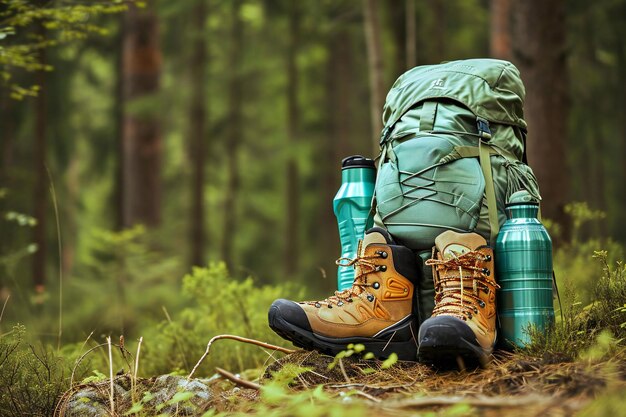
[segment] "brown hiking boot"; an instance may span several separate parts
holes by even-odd
[[[421,325],[418,338],[419,342],[418,358],[421,362],[433,364],[443,367],[450,367],[457,364],[461,367],[472,364],[484,365],[488,362],[496,340],[496,291],[499,287],[495,281],[494,270],[493,250],[486,245],[486,239],[475,233],[459,233],[447,231],[436,237],[433,258],[426,261],[426,265],[432,265],[435,290],[435,305],[432,316]]]
[[[268,316],[270,327],[282,337],[305,349],[314,349],[333,356],[346,348],[347,344],[364,344],[366,350],[381,358],[387,357],[394,351],[401,360],[415,360],[417,349],[415,318],[412,312],[414,300],[414,287],[420,271],[415,254],[408,248],[395,244],[387,232],[379,228],[373,228],[366,232],[364,239],[360,242],[357,257],[352,260],[340,259],[346,266],[355,265],[355,279],[352,287],[343,291],[336,291],[334,295],[322,301],[296,302],[282,299],[276,300],[270,308]]]

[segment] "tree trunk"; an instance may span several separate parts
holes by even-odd
[[[511,13],[510,0],[491,0],[490,4],[491,8],[490,13],[490,27],[491,31],[490,36],[490,53],[492,57],[500,59],[509,60],[511,59],[511,36],[510,31]]]
[[[298,0],[291,0],[289,6],[289,37],[287,51],[287,136],[289,153],[287,165],[286,211],[287,215],[285,233],[285,270],[286,276],[292,276],[297,270],[298,265],[299,211],[299,175],[297,161],[293,151],[298,140],[299,120],[298,93],[299,88],[297,64],[297,56],[299,45],[299,19]]]
[[[394,53],[393,63],[391,61],[391,67],[393,71],[392,77],[394,80],[406,70],[407,66],[407,39],[406,24],[409,19],[406,13],[405,3],[401,1],[392,1],[388,2],[383,2],[385,8],[383,9],[387,18],[387,25],[390,29],[393,41],[391,46]]]
[[[34,165],[33,170],[35,174],[34,199],[34,217],[38,220],[34,230],[34,243],[38,246],[33,258],[33,283],[36,293],[41,294],[45,290],[47,245],[46,237],[47,219],[47,206],[48,196],[47,187],[48,181],[46,169],[46,157],[47,139],[46,135],[47,125],[47,99],[46,72],[41,70],[37,72],[37,83],[40,89],[35,102],[35,124]],[[47,62],[46,49],[40,49],[39,54],[40,63],[45,66]],[[38,35],[45,39],[46,34],[43,25],[38,26]],[[43,302],[41,298],[37,297],[38,302]]]
[[[415,0],[406,0],[406,20],[405,24],[406,30],[406,69],[411,69],[417,65],[417,39],[416,16],[416,9]]]
[[[5,186],[10,182],[11,170],[13,163],[15,137],[15,119],[16,115],[14,103],[16,101],[10,97],[8,92],[0,91],[2,95],[0,98],[0,115],[3,127],[2,132],[2,158],[0,166],[0,186]]]
[[[563,208],[568,196],[567,168],[565,164],[565,145],[567,138],[567,78],[565,32],[565,9],[563,0],[530,0],[513,2],[513,25],[512,40],[513,58],[520,71],[526,87],[525,115],[529,130],[527,148],[528,160],[537,176],[543,197],[542,210],[544,216],[561,224],[565,228]]]
[[[233,238],[236,233],[236,210],[240,179],[238,161],[238,150],[242,139],[241,118],[242,94],[240,73],[241,69],[241,52],[243,44],[243,30],[239,14],[242,0],[232,0],[231,5],[231,45],[229,57],[229,65],[230,71],[228,84],[229,96],[228,115],[229,121],[227,131],[226,151],[228,178],[224,208],[224,216],[222,240],[222,258],[232,272],[234,264],[233,247]]]
[[[626,212],[623,208],[626,204],[626,103],[625,99],[626,95],[626,82],[623,81],[623,73],[619,75],[619,88],[615,90],[616,96],[615,100],[619,103],[618,113],[621,117],[618,118],[618,127],[621,138],[616,156],[613,160],[619,168],[618,173],[618,178],[611,179],[617,183],[614,189],[619,197],[615,197],[614,203],[619,208],[613,221],[614,228],[612,231],[613,236],[622,242],[626,241]],[[626,47],[621,41],[617,45],[617,65],[618,71],[623,71],[626,66]],[[623,40],[626,35],[626,31],[620,23],[616,38]],[[626,12],[626,5],[622,4],[618,9],[623,17]]]
[[[198,266],[204,265],[205,247],[204,183],[207,133],[205,120],[207,113],[205,92],[206,78],[207,47],[205,39],[205,33],[206,7],[205,0],[199,0],[193,8],[192,25],[193,25],[192,54],[190,63],[192,92],[191,103],[189,115],[190,119],[190,145],[193,174],[192,179],[190,225],[191,255],[191,264]]]
[[[379,141],[382,128],[382,110],[384,103],[384,91],[383,68],[380,27],[379,20],[379,5],[378,0],[363,0],[364,14],[364,26],[366,38],[369,71],[370,95],[370,112],[372,128],[372,154],[377,156],[379,149]]]
[[[124,180],[125,176],[124,171],[124,75],[124,63],[125,15],[119,15],[119,30],[114,43],[116,51],[115,58],[116,56],[116,79],[114,95],[115,104],[113,111],[113,116],[115,127],[117,154],[115,178],[115,190],[113,198],[115,217],[115,228],[120,231],[124,228],[126,223],[124,215]]]
[[[434,62],[439,63],[443,61],[447,58],[446,48],[447,20],[446,6],[443,0],[432,0],[430,3],[434,17],[433,28],[433,44],[435,48],[433,52]]]
[[[336,289],[337,281],[337,268],[334,262],[340,255],[341,249],[336,219],[333,212],[333,199],[341,184],[341,159],[349,155],[350,149],[349,144],[352,130],[351,103],[350,99],[353,88],[353,44],[350,30],[345,28],[339,28],[329,38],[328,43],[329,55],[327,71],[328,131],[327,138],[321,158],[326,162],[323,172],[324,178],[321,201],[323,202],[320,210],[321,216],[320,223],[323,227],[320,246],[321,268],[329,277],[329,289]]]
[[[123,226],[127,227],[140,223],[150,226],[158,226],[161,219],[161,171],[162,141],[158,110],[149,108],[144,101],[159,91],[159,86],[162,58],[159,43],[158,19],[151,4],[143,10],[132,5],[126,14],[123,45],[123,96],[125,104],[123,119],[123,206]],[[143,99],[141,112],[128,110],[128,105]]]

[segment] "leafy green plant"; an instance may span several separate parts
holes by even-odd
[[[70,363],[63,357],[49,347],[33,345],[26,343],[26,331],[24,326],[17,325],[7,334],[0,336],[0,415],[8,417],[20,417],[26,415],[53,415],[58,398],[68,388]]]
[[[363,359],[373,359],[374,357],[373,353],[369,352],[365,352],[365,346],[362,344],[349,344],[346,349],[341,351],[335,355],[334,359],[328,366],[328,370],[332,370],[343,358],[348,358],[355,354],[363,354]]]
[[[182,296],[187,307],[174,316],[162,322],[146,335],[145,361],[147,372],[164,373],[176,368],[189,371],[200,358],[205,349],[207,342],[214,336],[221,334],[234,334],[275,344],[286,343],[267,326],[267,311],[272,302],[278,298],[285,297],[302,298],[302,291],[292,284],[256,286],[251,277],[241,280],[231,277],[225,263],[211,263],[207,268],[196,267],[183,278]],[[240,371],[247,368],[260,366],[269,356],[257,347],[238,344],[220,347],[220,345],[236,342],[221,342],[213,348],[208,358],[202,365],[202,369],[213,369],[214,365],[226,364],[235,370]]]
[[[596,327],[609,330],[615,336],[619,338],[626,338],[626,265],[621,261],[617,261],[612,267],[608,260],[608,253],[605,251],[596,251],[593,257],[599,261],[602,267],[602,273],[595,287],[594,294],[594,301],[589,309],[590,319]]]
[[[139,336],[140,329],[152,325],[164,316],[163,308],[176,309],[180,304],[180,300],[172,295],[179,293],[179,282],[174,278],[182,274],[177,257],[166,256],[150,246],[150,234],[141,225],[118,232],[99,230],[93,232],[84,264],[79,266],[65,287],[65,298],[74,300],[64,307],[64,331],[71,335],[79,335],[95,329],[99,334],[125,335],[129,340]],[[107,297],[94,297],[93,294],[107,294]],[[91,328],[85,328],[85,323],[90,323]]]

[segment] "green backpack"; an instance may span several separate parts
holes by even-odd
[[[480,233],[493,247],[500,226],[506,219],[504,207],[507,197],[523,188],[540,200],[537,181],[531,169],[526,164],[525,149],[526,123],[523,119],[524,88],[518,69],[509,62],[492,59],[471,59],[417,67],[400,76],[387,95],[383,116],[384,128],[381,135],[378,173],[375,191],[375,224],[387,229],[398,242],[412,249],[424,260],[430,258],[435,237],[446,230]],[[420,322],[430,316],[434,303],[434,292],[431,268],[425,268],[418,292]]]

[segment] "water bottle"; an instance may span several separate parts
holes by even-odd
[[[517,346],[522,347],[530,342],[529,327],[533,326],[539,331],[544,331],[554,322],[553,289],[552,243],[548,232],[538,219],[539,202],[526,191],[522,190],[511,195],[505,207],[508,219],[501,228],[496,240],[495,257],[496,279],[501,287],[498,291],[498,312],[500,324],[500,340],[505,347]]]
[[[363,238],[365,230],[369,229],[373,223],[373,219],[370,213],[372,198],[374,191],[376,172],[374,161],[359,155],[348,157],[342,160],[342,181],[341,186],[333,201],[334,212],[337,218],[341,245],[341,257],[355,258],[359,239]],[[354,278],[354,268],[339,266],[337,278],[338,290],[342,290],[352,286]]]

